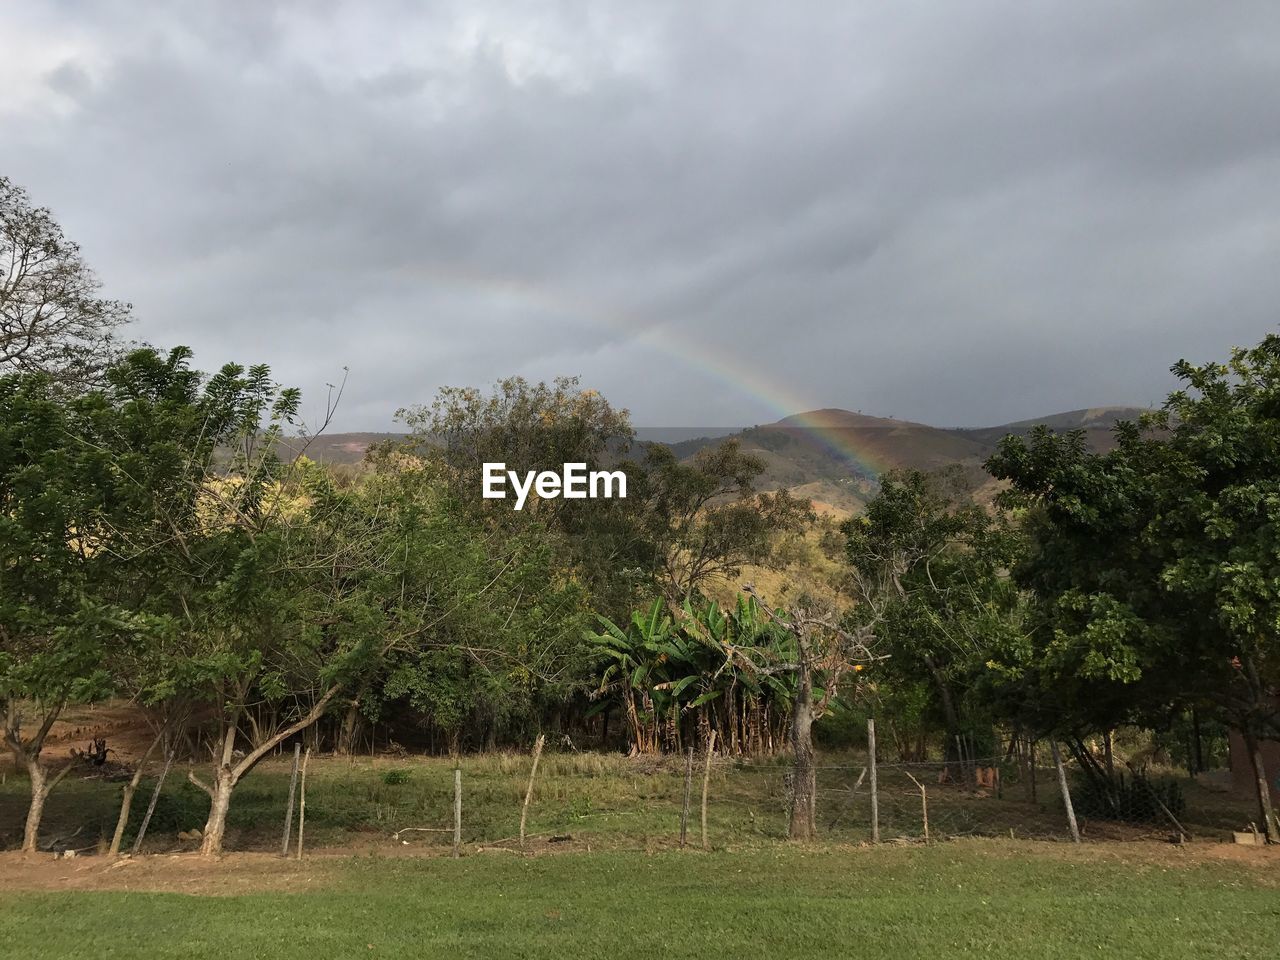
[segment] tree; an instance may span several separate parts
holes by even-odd
[[[974,502],[958,471],[934,474],[913,470],[887,473],[863,514],[848,520],[843,526],[858,616],[875,610],[880,617],[878,650],[889,657],[880,678],[908,686],[921,677],[928,677],[945,732],[944,751],[949,754],[956,737],[974,735],[973,722],[963,716],[965,696],[979,685],[986,670],[989,648],[1004,635],[1021,633],[1024,613],[1021,593],[1006,574],[1017,548],[1017,535],[1006,514],[990,511]]]
[[[150,349],[134,351],[106,371],[105,384],[65,403],[46,374],[5,378],[0,401],[13,412],[0,490],[6,501],[4,549],[5,696],[12,718],[19,696],[42,704],[46,718],[25,750],[35,754],[62,703],[106,689],[106,667],[128,665],[140,701],[164,708],[174,702],[202,704],[216,725],[215,773],[207,789],[212,801],[203,850],[218,852],[233,788],[274,745],[314,723],[339,690],[350,661],[367,651],[386,585],[377,579],[381,530],[331,492],[319,471],[283,464],[275,454],[283,425],[292,422],[299,400],[298,391],[278,389],[266,367],[226,366],[208,379],[189,367],[190,351],[179,347],[164,357]],[[234,755],[241,736],[250,740],[247,755]],[[125,656],[125,641],[139,645]]]
[[[551,384],[531,384],[519,377],[500,381],[489,394],[470,388],[444,388],[430,407],[401,411],[401,417],[413,428],[410,449],[437,464],[460,506],[482,513],[493,525],[509,530],[537,523],[558,541],[557,551],[591,591],[597,610],[621,619],[656,585],[676,605],[713,582],[736,577],[744,565],[771,558],[779,536],[798,531],[812,520],[811,505],[782,491],[758,495],[752,485],[765,468],[762,459],[743,453],[736,439],[699,451],[689,462],[681,462],[667,445],[645,444],[639,458],[627,411],[614,409],[598,392],[582,389],[577,378],[559,378]],[[589,471],[605,467],[624,470],[629,480],[626,499],[536,500],[517,514],[506,502],[481,499],[483,463],[500,462],[521,473],[580,461]]]
[[[634,480],[625,499],[542,499],[532,496],[522,511],[513,511],[508,501],[483,499],[483,464],[498,461],[522,475],[531,470],[559,469],[564,463],[584,463],[588,471],[631,467],[622,459],[635,442],[627,410],[614,408],[598,391],[583,388],[578,378],[560,377],[548,384],[514,377],[501,380],[488,393],[474,388],[445,387],[430,405],[400,410],[398,415],[412,430],[405,450],[436,468],[437,478],[451,494],[454,507],[505,533],[536,530],[551,544],[557,558],[593,595],[597,608],[616,613],[630,608],[653,568],[652,553],[635,522]]]
[[[42,371],[61,382],[80,386],[97,378],[111,357],[115,331],[129,319],[129,304],[99,297],[100,282],[82,259],[78,245],[67,239],[46,208],[32,206],[25,190],[0,175],[0,370]]]
[[[746,564],[769,562],[780,535],[801,531],[814,519],[811,502],[794,498],[784,489],[757,495],[753,484],[765,468],[762,459],[743,452],[736,438],[697,452],[689,463],[680,461],[669,447],[652,443],[648,448],[635,485],[641,528],[652,549],[662,590],[676,604],[688,599],[715,581],[735,578]]]
[[[302,459],[286,465],[276,454],[284,427],[294,421],[299,401],[298,391],[278,388],[265,365],[246,369],[230,363],[203,384],[183,376],[184,391],[170,400],[181,410],[204,411],[208,430],[218,442],[186,460],[182,478],[191,492],[193,508],[138,552],[158,557],[165,570],[165,590],[151,594],[154,611],[180,621],[187,646],[153,681],[173,695],[204,706],[213,723],[213,772],[207,782],[190,770],[187,779],[210,796],[210,813],[203,831],[201,853],[220,854],[234,789],[274,747],[315,724],[372,651],[386,615],[385,524],[374,522],[318,468]],[[155,386],[143,376],[139,410],[146,435],[161,425],[171,404],[146,402]]]
[[[760,674],[794,673],[795,691],[790,729],[793,757],[792,786],[788,833],[793,840],[812,840],[816,835],[816,769],[812,730],[814,722],[821,718],[840,693],[841,684],[850,673],[856,673],[880,658],[873,652],[879,615],[867,616],[847,628],[841,625],[835,611],[802,601],[783,612],[773,610],[761,601],[760,608],[770,622],[787,632],[794,641],[795,657],[793,661],[766,663],[759,668]],[[743,587],[748,596],[756,597],[755,589],[749,584]]]
[[[582,634],[588,607],[585,591],[559,562],[552,537],[537,522],[494,533],[481,518],[458,504],[428,464],[395,457],[378,460],[376,473],[363,484],[367,496],[382,489],[380,513],[394,517],[397,531],[387,552],[394,564],[392,632],[386,633],[385,654],[372,660],[355,687],[363,717],[391,712],[403,720],[414,715],[445,733],[452,751],[462,750],[464,731],[470,726],[486,744],[492,743],[501,725],[517,720],[539,720],[540,707],[568,694],[584,670]]]
[[[74,763],[68,760],[56,774],[49,771],[42,751],[53,725],[69,703],[93,701],[108,693],[112,680],[102,666],[107,648],[125,641],[142,620],[112,603],[105,587],[112,570],[101,549],[109,531],[102,520],[109,507],[110,459],[92,439],[95,429],[93,404],[66,402],[47,374],[0,376],[0,705],[5,715],[4,739],[19,769],[25,769],[30,779],[31,795],[22,850],[35,852],[45,799]],[[24,722],[30,714],[34,721],[24,733]]]
[[[1010,436],[989,464],[993,473],[1012,482],[1012,495],[1028,508],[1032,550],[1015,575],[1038,596],[1037,627],[1029,642],[997,660],[1009,674],[1052,693],[1060,724],[1082,727],[1194,707],[1242,732],[1257,776],[1259,815],[1270,841],[1280,841],[1280,833],[1257,751],[1258,739],[1280,735],[1280,499],[1280,337],[1269,335],[1255,348],[1234,350],[1229,363],[1196,366],[1182,360],[1171,369],[1185,386],[1169,396],[1163,410],[1138,423],[1117,425],[1115,450],[1102,454],[1087,453],[1081,435],[1056,436],[1040,429],[1027,442]]]

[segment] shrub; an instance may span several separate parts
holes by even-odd
[[[1186,801],[1180,784],[1175,779],[1153,780],[1138,772],[1127,777],[1119,772],[1113,782],[1101,777],[1078,777],[1072,788],[1072,800],[1074,808],[1079,815],[1093,819],[1127,822],[1157,822],[1166,819],[1158,804],[1163,803],[1174,816],[1179,816],[1185,811]]]

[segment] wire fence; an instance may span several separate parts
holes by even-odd
[[[306,786],[306,850],[383,844],[454,851],[500,847],[558,845],[655,848],[680,845],[722,847],[788,838],[795,786],[791,756],[734,757],[698,750],[691,756],[623,756],[565,750],[543,753],[535,769],[532,753],[470,755],[453,762],[440,757],[313,758]],[[1174,769],[1136,773],[1123,768],[1101,786],[1077,757],[1063,755],[1062,779],[1044,744],[1034,765],[1027,753],[1009,749],[987,756],[904,762],[879,757],[874,765],[866,751],[818,755],[813,816],[817,839],[834,843],[915,843],[976,836],[1073,840],[1067,796],[1082,840],[1229,840],[1256,818],[1251,796],[1231,791],[1221,775],[1188,776]],[[286,756],[258,768],[234,794],[227,829],[228,850],[288,850],[281,834],[300,826],[290,798],[296,783]],[[112,836],[121,796],[119,780],[85,778],[66,782],[51,796],[46,813],[46,849],[92,851],[96,838]],[[143,779],[125,836],[131,844],[146,807],[155,806],[144,852],[175,852],[196,846],[209,801],[176,770],[151,805],[143,802],[155,781]],[[27,790],[12,777],[0,790],[0,846],[12,846],[19,837]]]
[[[1184,776],[1120,777],[1123,790],[1104,796],[1091,787],[1075,759],[1064,760],[1062,774],[1069,787],[1064,795],[1056,766],[1029,766],[1001,755],[956,761],[878,762],[873,780],[867,758],[820,760],[816,767],[817,790],[813,806],[817,839],[835,843],[922,843],[962,837],[994,837],[1070,841],[1077,835],[1087,841],[1230,839],[1232,830],[1245,828],[1250,809],[1248,799]],[[577,844],[718,847],[788,837],[795,784],[790,758],[747,759],[697,754],[691,763],[679,757],[631,759],[632,773],[624,778],[592,772],[590,759],[559,754],[544,759],[522,814],[528,819],[528,844]],[[462,818],[459,835],[464,846],[519,845],[512,823],[518,796],[495,786],[485,771],[468,772],[464,763]],[[414,843],[447,844],[446,823],[437,823],[435,834],[425,833]],[[510,808],[504,814],[499,803],[504,796]],[[1067,812],[1071,796],[1075,825]]]

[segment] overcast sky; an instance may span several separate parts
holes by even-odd
[[[505,375],[579,374],[647,426],[763,423],[804,407],[841,407],[944,425],[986,425],[1095,404],[1158,402],[1172,385],[1167,366],[1180,357],[1212,360],[1277,328],[1280,312],[1280,2],[873,2],[293,3],[0,2],[0,169],[52,209],[115,295],[135,304],[135,335],[160,345],[191,344],[201,366],[265,361],[318,405],[326,384],[351,368],[339,429],[392,429],[395,408],[429,400],[439,384],[483,384]]]

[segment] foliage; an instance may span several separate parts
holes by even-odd
[[[1076,777],[1071,788],[1071,796],[1074,809],[1078,816],[1091,819],[1168,824],[1167,816],[1160,808],[1161,803],[1176,817],[1181,816],[1186,808],[1186,799],[1180,783],[1173,779],[1155,780],[1138,771],[1126,778],[1124,772],[1118,772],[1112,781],[1084,775]]]
[[[655,588],[678,604],[711,582],[736,576],[744,564],[769,560],[781,534],[798,531],[813,519],[809,503],[790,497],[785,490],[758,496],[751,485],[765,467],[760,459],[743,453],[735,440],[701,451],[688,463],[678,461],[667,446],[645,445],[639,458],[627,411],[614,409],[597,391],[582,389],[576,378],[560,378],[549,384],[510,378],[498,382],[489,394],[470,388],[443,388],[432,405],[399,412],[413,431],[407,449],[434,466],[461,510],[482,516],[490,527],[506,532],[536,526],[592,596],[595,608],[610,617],[621,617]],[[568,462],[584,463],[587,470],[621,469],[629,476],[626,499],[537,500],[518,513],[503,501],[482,500],[482,469],[485,462],[502,462],[518,472],[556,468]]]
[[[1028,509],[1033,547],[1016,576],[1037,594],[1037,626],[1030,643],[1002,654],[999,667],[1028,686],[1027,700],[1038,703],[1043,724],[1100,730],[1129,720],[1150,721],[1174,708],[1196,707],[1241,731],[1248,743],[1280,733],[1280,526],[1280,337],[1270,334],[1255,348],[1234,350],[1228,364],[1179,362],[1171,369],[1185,386],[1169,396],[1163,410],[1140,423],[1118,425],[1114,450],[1101,454],[1087,453],[1081,433],[1056,436],[1039,429],[1028,442],[1008,437],[990,464],[992,472],[1012,483],[1011,500]],[[1258,797],[1269,834],[1280,840],[1263,788]]]
[[[388,714],[415,718],[442,731],[456,750],[464,727],[482,725],[493,736],[504,723],[528,728],[544,703],[563,699],[579,686],[587,668],[581,635],[587,618],[587,599],[582,585],[567,577],[541,523],[494,533],[484,520],[460,506],[429,464],[391,456],[378,462],[376,472],[355,490],[397,532],[386,548],[390,560],[396,624],[382,655],[359,680],[361,710],[368,720]]]
[[[35,849],[44,800],[71,765],[50,779],[41,754],[49,731],[67,704],[102,698],[112,689],[114,678],[105,666],[110,650],[128,647],[134,634],[146,630],[147,619],[119,603],[118,572],[106,548],[111,530],[107,517],[114,511],[112,463],[100,446],[94,405],[78,399],[69,403],[48,373],[0,376],[0,708],[4,715],[4,740],[18,767],[26,767],[31,789],[24,848]],[[32,722],[24,733],[23,725],[30,714]]]
[[[604,705],[621,705],[634,753],[681,750],[699,730],[702,738],[713,729],[726,750],[735,753],[771,752],[781,747],[795,682],[790,673],[772,671],[772,666],[795,660],[794,645],[786,631],[766,619],[756,598],[739,595],[733,609],[725,611],[714,601],[686,601],[671,613],[661,598],[634,612],[625,628],[600,617],[601,631],[590,636],[601,658],[597,696]]]
[[[659,583],[668,598],[678,603],[697,595],[713,582],[736,578],[746,564],[770,562],[781,535],[799,532],[815,520],[810,501],[793,498],[785,489],[758,495],[752,486],[765,467],[762,459],[743,452],[735,439],[699,450],[689,462],[680,462],[668,446],[650,445],[637,475],[635,496],[642,530],[658,566]]]
[[[1007,517],[974,503],[959,471],[941,474],[907,471],[886,474],[864,514],[850,519],[843,526],[856,603],[853,620],[877,617],[877,651],[887,658],[877,673],[877,690],[890,718],[902,720],[905,729],[895,732],[901,750],[912,755],[910,728],[941,727],[948,750],[956,735],[973,736],[989,719],[984,689],[991,646],[1015,641],[1022,633],[1023,597],[1006,573],[1018,546],[1017,532]],[[927,701],[928,715],[920,715],[922,683],[933,692]]]
[[[561,377],[549,384],[513,377],[499,381],[488,394],[475,388],[443,387],[431,405],[401,410],[398,415],[413,431],[403,451],[383,451],[382,459],[410,457],[424,462],[448,492],[455,512],[482,519],[485,526],[504,536],[540,537],[554,551],[553,562],[569,571],[592,594],[596,608],[611,612],[629,608],[653,566],[652,552],[636,528],[633,515],[634,483],[627,499],[545,500],[532,496],[523,511],[512,511],[509,502],[482,499],[483,464],[497,461],[520,473],[561,468],[564,463],[585,463],[587,471],[624,466],[620,459],[632,447],[634,436],[627,411],[613,408],[597,391],[583,388],[577,378]]]

